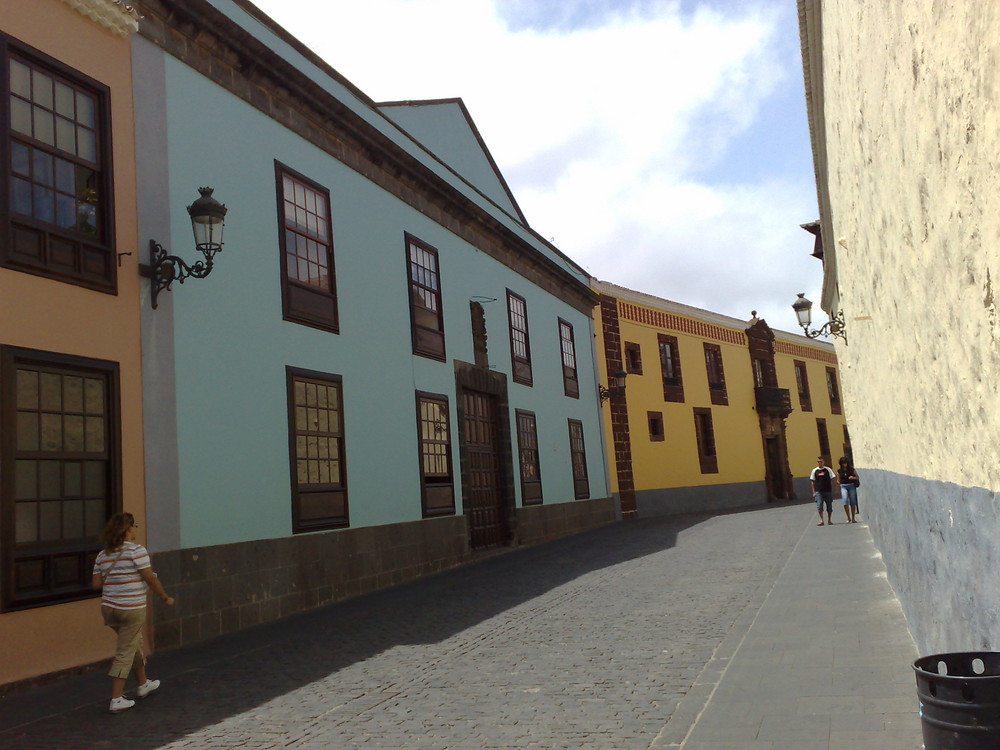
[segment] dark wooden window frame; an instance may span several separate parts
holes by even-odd
[[[826,375],[828,392],[830,401],[831,413],[837,415],[842,414],[842,406],[836,368],[830,367],[826,367]]]
[[[832,462],[833,458],[831,454],[829,438],[827,424],[825,418],[816,418],[819,449],[818,455],[823,456],[828,464]]]
[[[422,513],[424,518],[452,515],[455,513],[455,495],[451,432],[451,418],[447,395],[416,391],[416,402],[417,437],[421,490]],[[426,403],[433,403],[443,407],[445,424],[443,439],[427,440],[424,431],[424,417],[422,407]],[[426,461],[429,445],[444,445],[447,470],[444,474],[428,475],[426,470]]]
[[[805,362],[800,360],[794,360],[793,363],[796,380],[796,384],[801,410],[805,412],[812,411],[811,399],[808,378],[807,366]]]
[[[647,411],[647,420],[648,424],[650,441],[655,442],[661,442],[665,440],[665,431],[662,412],[654,411]]]
[[[411,317],[411,328],[413,351],[415,355],[422,356],[440,361],[446,361],[445,335],[441,288],[440,258],[437,249],[408,233],[404,233],[407,276],[407,284]],[[433,258],[434,269],[427,268],[428,276],[433,276],[434,285],[426,284],[415,278],[416,269],[424,267],[415,265],[411,257],[411,248],[416,248],[426,253]],[[436,315],[436,325],[432,327],[419,322],[419,318],[422,310],[427,310]],[[436,306],[436,311],[416,304],[415,297],[429,295]]]
[[[535,413],[527,410],[515,410],[520,479],[522,495],[522,502],[523,506],[538,505],[543,502],[543,497],[537,434],[537,423]]]
[[[286,366],[289,448],[292,520],[293,533],[302,533],[320,530],[346,527],[350,524],[345,442],[342,377],[338,375]],[[327,386],[335,386],[338,399],[339,431],[323,431],[322,436],[338,438],[338,459],[341,482],[313,483],[303,487],[298,481],[298,461],[295,384],[300,381],[307,383],[311,382]],[[310,495],[328,494],[342,505],[344,512],[314,519],[303,519],[301,510],[302,502]]]
[[[575,337],[573,325],[560,317],[558,323],[561,362],[564,390],[565,395],[572,398],[579,398],[579,386],[577,362],[575,344]]]
[[[574,498],[579,499],[585,499],[590,497],[584,430],[582,421],[574,419],[568,419],[571,465],[574,488]]]
[[[529,331],[526,299],[507,288],[507,303],[510,349],[512,364],[512,378],[514,382],[529,386],[533,385]],[[518,336],[523,336],[523,354],[517,351]],[[521,307],[521,311],[514,311],[517,304]],[[517,319],[523,317],[523,324]]]
[[[642,375],[642,369],[641,348],[638,343],[628,342],[624,342],[625,368],[628,374]]]
[[[275,168],[282,291],[283,318],[289,321],[317,328],[339,334],[339,320],[330,199],[329,191],[323,186],[284,164],[274,161]],[[286,177],[314,193],[323,201],[326,214],[326,231],[311,233],[290,222],[285,210],[284,181]],[[311,242],[319,245],[326,256],[323,260],[328,273],[328,289],[292,278],[288,270],[289,255],[296,255],[289,246],[287,237],[290,233],[303,242]]]
[[[3,168],[0,180],[0,266],[111,294],[117,294],[117,271],[110,100],[110,88],[27,45],[0,33],[0,124],[0,164]],[[11,124],[10,62],[13,57],[60,83],[94,98],[96,105],[94,134],[97,162],[92,162],[14,130]],[[12,206],[12,141],[43,155],[96,171],[97,200],[87,202],[94,207],[98,237],[42,219],[14,212]],[[54,201],[56,185],[33,183],[39,191],[52,190]],[[35,252],[19,252],[18,248],[30,249],[29,243],[34,244]],[[81,198],[78,190],[73,197]]]
[[[693,409],[697,447],[701,472],[705,474],[718,473],[718,459],[714,434],[714,428],[711,409],[696,407]]]
[[[728,405],[728,399],[721,346],[703,341],[704,356],[711,403],[715,405]]]
[[[100,547],[97,531],[93,536],[56,542],[39,542],[18,546],[15,538],[16,518],[16,464],[17,459],[60,462],[61,491],[65,490],[65,464],[92,461],[106,462],[103,477],[106,491],[105,506],[99,525],[102,530],[107,517],[122,508],[120,379],[118,363],[13,347],[0,347],[0,523],[0,565],[4,571],[2,590],[2,611],[18,610],[93,597],[96,593],[89,587],[93,564]],[[98,458],[95,452],[77,451],[19,451],[17,445],[17,371],[18,367],[43,372],[99,377],[104,383],[104,449]],[[40,564],[46,587],[32,592],[20,593],[16,590],[16,564]],[[76,580],[55,581],[60,565],[76,567]],[[67,510],[64,504],[60,514]]]
[[[663,386],[664,402],[684,402],[684,391],[678,341],[677,337],[664,334],[658,334],[658,346],[660,358]],[[669,360],[667,355],[669,351]]]

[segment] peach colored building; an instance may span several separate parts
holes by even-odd
[[[122,508],[134,513],[141,528],[145,525],[140,361],[134,146],[130,39],[137,26],[137,13],[115,0],[0,0],[0,160],[5,172],[0,183],[0,607],[0,687],[89,664],[110,656],[114,637],[102,624],[97,600],[88,586],[99,533],[108,515]]]

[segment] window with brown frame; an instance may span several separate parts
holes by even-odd
[[[711,403],[715,405],[728,405],[728,400],[723,365],[721,349],[719,345],[704,342],[703,344]]]
[[[575,498],[582,499],[589,497],[589,485],[583,425],[580,420],[568,419],[569,431],[571,462],[573,477]]]
[[[297,533],[348,526],[349,521],[342,410],[342,386],[341,377],[287,367],[293,532]]]
[[[698,453],[701,472],[705,474],[712,473],[718,473],[718,464],[711,408],[693,408]]]
[[[665,437],[663,421],[663,416],[661,412],[647,411],[647,417],[650,441],[659,442],[664,441]]]
[[[642,370],[641,350],[639,344],[630,342],[625,342],[624,347],[626,371],[629,374],[633,374],[642,375]]]
[[[287,320],[335,332],[339,331],[338,308],[335,279],[329,194],[325,188],[275,161],[277,180],[281,250],[283,259],[282,276],[283,314]]]
[[[542,503],[542,485],[540,475],[540,466],[535,413],[516,409],[516,422],[522,496],[523,505],[535,505]]]
[[[120,509],[121,487],[118,365],[112,363],[8,347],[0,349],[0,378],[2,394],[0,432],[0,496],[2,504],[0,543],[3,570],[3,607],[5,611],[91,597],[90,579],[102,529],[110,515]]]
[[[0,128],[0,152],[9,158],[0,187],[0,265],[109,293],[117,291],[117,265],[115,258],[108,88],[48,57],[0,34],[0,69],[8,72],[0,80],[1,111],[8,114]]]
[[[664,400],[668,402],[684,402],[684,395],[678,341],[676,337],[658,333],[658,340],[663,386]]]
[[[842,413],[841,402],[837,380],[836,368],[826,367],[826,377],[831,408],[831,412],[838,415]]]
[[[512,377],[515,382],[530,386],[532,385],[532,371],[526,305],[524,298],[507,289],[507,301],[511,352],[513,373]]]
[[[416,394],[423,516],[428,517],[453,514],[455,510],[451,449],[451,435],[447,396],[417,392]]]
[[[558,320],[564,389],[565,396],[579,398],[579,387],[573,326],[562,318]]]
[[[439,269],[439,259],[437,250],[406,233],[410,301],[413,354],[446,361],[445,341]]]
[[[794,360],[794,366],[797,389],[800,403],[800,407],[802,411],[807,412],[812,411],[811,399],[808,380],[806,363],[798,360]]]
[[[828,463],[832,460],[826,420],[822,418],[817,418],[816,422],[819,447],[819,455],[822,455]]]

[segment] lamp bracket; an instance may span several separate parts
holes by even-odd
[[[803,325],[804,335],[810,338],[816,338],[822,336],[830,335],[842,338],[847,346],[848,341],[846,333],[846,324],[842,309],[829,319],[821,328],[810,330],[807,326]]]
[[[206,256],[205,260],[199,260],[193,264],[189,264],[179,257],[172,255],[160,244],[154,240],[150,240],[150,265],[140,269],[144,276],[148,276],[151,280],[151,302],[153,310],[157,308],[157,298],[159,293],[165,290],[169,291],[173,282],[183,283],[188,277],[205,278],[211,273],[213,266],[212,254],[201,250]]]
[[[598,392],[600,404],[603,406],[604,402],[608,400],[612,396],[610,389],[603,385],[598,385]]]

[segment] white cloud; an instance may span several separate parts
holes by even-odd
[[[779,86],[802,86],[776,51],[782,16],[772,7],[747,3],[723,14],[706,6],[684,15],[676,2],[644,2],[641,13],[624,10],[574,31],[564,23],[544,29],[532,25],[512,32],[491,0],[255,0],[256,4],[377,101],[462,96],[532,227],[596,276],[629,287],[742,318],[755,307],[777,327],[794,327],[789,304],[806,277],[818,291],[821,268],[808,254],[811,239],[797,225],[816,216],[811,175],[774,177],[762,184],[711,184],[699,180],[698,172],[725,159],[733,138],[750,128],[762,104]]]

